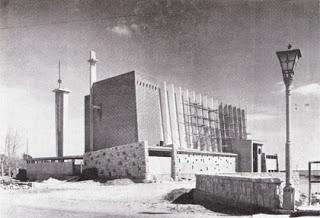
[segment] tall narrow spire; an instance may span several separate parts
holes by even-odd
[[[53,91],[55,94],[55,110],[56,142],[56,153],[57,157],[62,157],[63,155],[63,148],[67,141],[68,142],[67,138],[68,138],[67,124],[68,120],[67,116],[68,114],[68,95],[71,91],[61,88],[62,79],[61,81],[61,72],[60,68],[61,68],[60,60],[59,59],[58,71],[58,75],[59,77],[57,81],[58,83],[58,88],[54,89]]]
[[[60,65],[60,59],[59,61],[59,73],[58,86],[59,90],[61,85],[62,81],[61,78]]]

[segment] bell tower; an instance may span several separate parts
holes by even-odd
[[[61,84],[62,82],[60,72],[60,60],[59,63],[59,71],[58,88],[54,89],[53,91],[55,94],[55,117],[56,137],[56,156],[59,157],[63,157],[63,148],[66,136],[66,126],[68,110],[68,95],[70,92],[69,90],[61,88]]]

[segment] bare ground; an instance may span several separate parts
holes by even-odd
[[[213,212],[199,205],[189,204],[175,204],[170,201],[172,196],[167,194],[177,189],[186,191],[191,189],[195,186],[194,181],[182,182],[148,183],[150,184],[134,183],[128,180],[123,180],[106,183],[101,183],[92,181],[72,182],[67,182],[50,179],[41,183],[37,182],[33,183],[33,188],[26,190],[0,190],[0,218],[11,217],[176,217],[228,217],[229,215],[221,213]],[[269,216],[264,214],[258,214],[254,217],[264,217]]]

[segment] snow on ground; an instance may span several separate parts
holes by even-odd
[[[177,218],[182,217],[198,217],[229,216],[226,214],[218,213],[210,211],[199,205],[187,204],[173,204],[163,198],[173,190],[185,188],[190,190],[196,186],[194,181],[152,183],[134,183],[130,180],[115,180],[105,183],[101,183],[89,180],[88,181],[72,182],[61,181],[51,178],[42,182],[34,182],[31,189],[14,190],[6,189],[0,189],[0,218],[13,217],[112,217],[173,217]],[[252,217],[272,217],[275,215],[257,214]],[[281,215],[287,217],[287,215]]]
[[[144,217],[155,216],[162,217],[166,216],[173,217],[205,217],[216,214],[198,205],[182,205],[172,204],[164,199],[165,195],[172,190],[179,188],[183,188],[190,189],[194,187],[194,182],[176,182],[154,183],[145,184],[139,183],[122,182],[104,183],[100,183],[92,181],[70,182],[61,181],[52,179],[46,181],[33,183],[33,188],[28,190],[0,190],[0,217],[19,217],[22,215],[25,217],[102,217],[110,216],[127,217]],[[127,185],[117,185],[118,183]]]

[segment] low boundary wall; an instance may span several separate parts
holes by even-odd
[[[181,150],[176,151],[175,165],[176,177],[179,178],[189,178],[194,179],[196,174],[203,174],[224,173],[235,173],[237,164],[237,154],[227,153],[209,152],[195,151]]]
[[[282,191],[283,187],[281,183],[285,183],[280,178],[272,177],[272,175],[262,174],[248,174],[244,175],[238,174],[196,175],[196,188],[194,194],[194,198],[195,202],[204,205],[212,205],[216,204],[223,205],[227,205],[231,207],[243,208],[247,210],[254,209],[262,209],[271,211],[273,210],[282,208]]]
[[[97,151],[89,152],[85,153],[83,157],[84,164],[83,169],[94,168],[98,169],[98,176],[102,178],[111,179],[121,178],[142,179],[147,179],[149,174],[148,165],[148,145],[146,141],[140,142],[103,149]]]
[[[26,164],[27,175],[28,179],[33,180],[42,180],[47,179],[51,177],[53,178],[62,179],[68,176],[71,176],[75,174],[75,165],[74,163],[70,161],[71,162],[48,162],[30,163]]]

